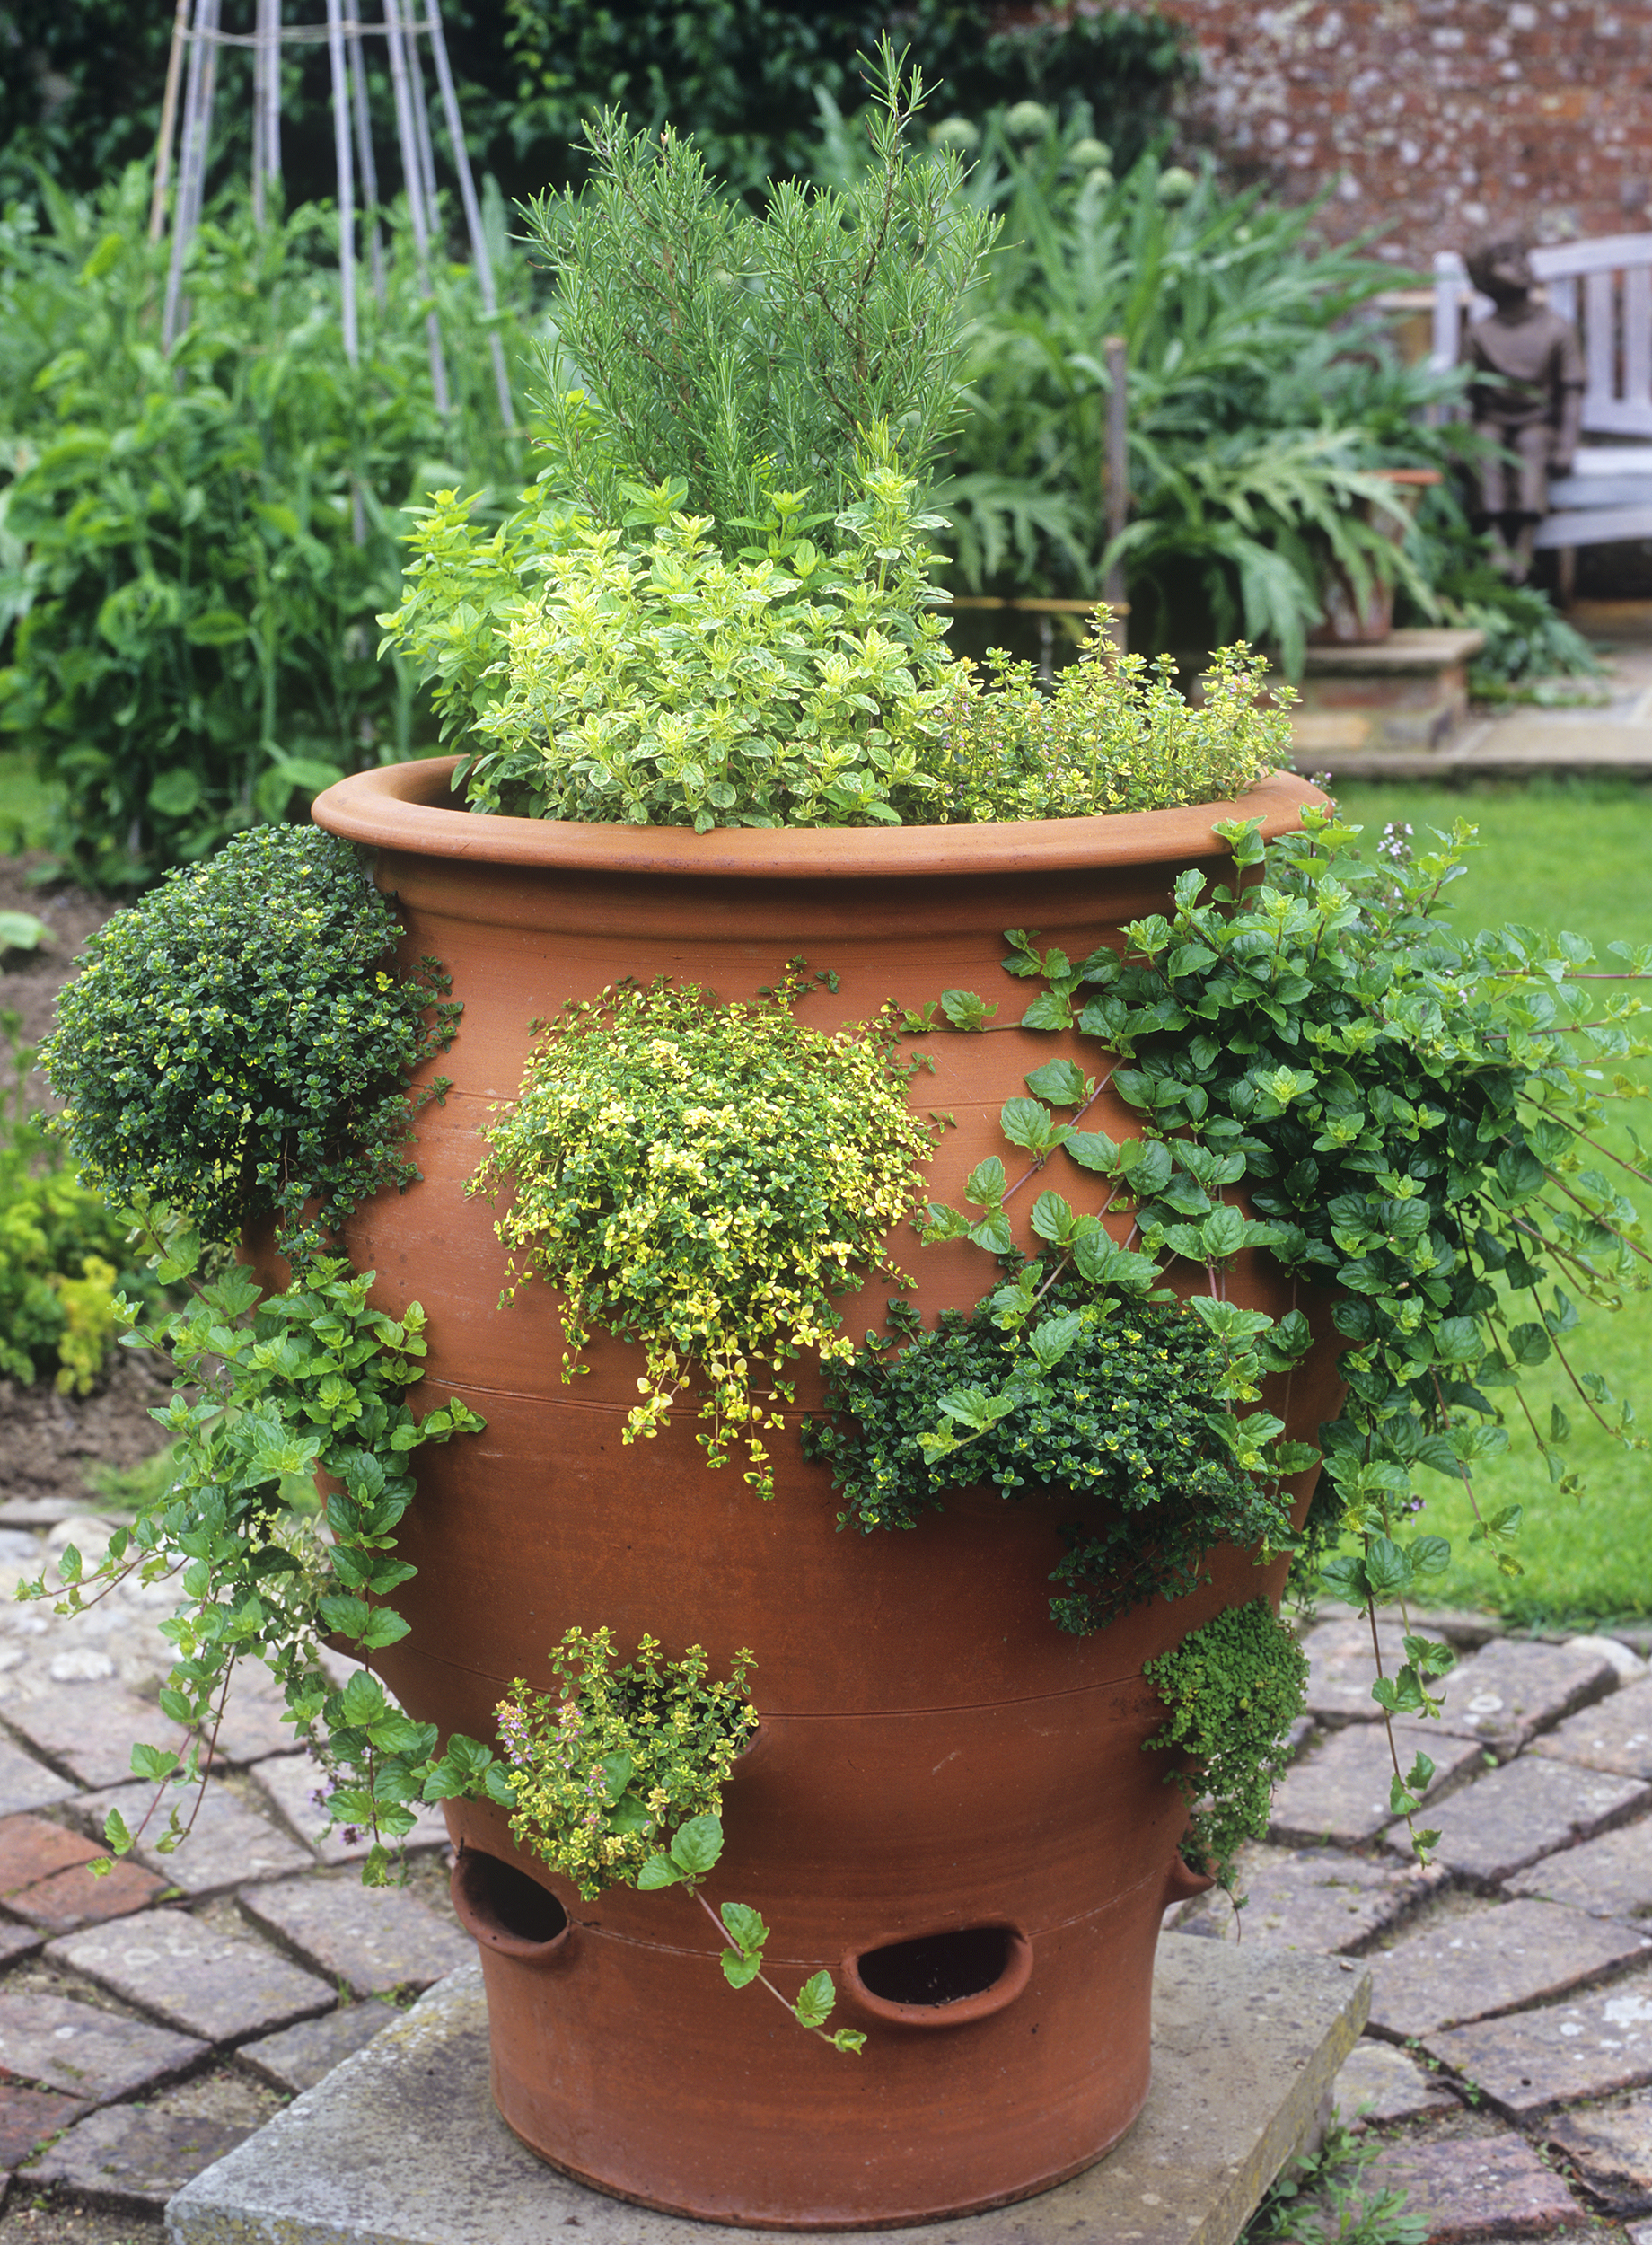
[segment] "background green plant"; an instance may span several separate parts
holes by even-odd
[[[976,301],[969,374],[973,409],[955,451],[954,476],[937,500],[954,519],[960,577],[971,587],[1070,594],[1098,592],[1107,556],[1103,495],[1107,383],[1101,339],[1118,333],[1128,345],[1131,519],[1120,545],[1131,603],[1130,644],[1139,651],[1203,649],[1240,637],[1268,646],[1294,674],[1331,563],[1357,583],[1400,580],[1427,603],[1427,591],[1405,548],[1384,533],[1386,491],[1372,470],[1452,461],[1463,442],[1459,427],[1419,427],[1420,409],[1458,395],[1462,377],[1405,365],[1367,305],[1394,281],[1393,269],[1351,248],[1320,244],[1313,208],[1270,207],[1257,191],[1235,196],[1208,169],[1197,178],[1147,154],[1120,180],[1087,158],[1088,128],[1077,116],[1033,141],[1017,142],[995,117],[966,193],[1006,221]]]
[[[117,1288],[139,1286],[138,1261],[127,1244],[127,1225],[66,1165],[61,1143],[27,1101],[27,1081],[37,1056],[21,1042],[19,1016],[0,1010],[0,1373],[24,1385],[50,1371],[61,1393],[90,1393],[116,1337],[114,1305]]]
[[[365,1197],[418,1175],[402,1150],[412,1123],[405,1084],[417,1064],[450,1044],[461,1008],[439,1001],[447,983],[432,960],[404,980],[391,972],[398,924],[354,847],[312,828],[267,827],[236,838],[203,867],[179,871],[92,938],[84,970],[60,995],[57,1027],[42,1050],[42,1063],[65,1107],[59,1125],[87,1178],[119,1202],[165,1203],[202,1238],[224,1243],[261,1218],[277,1216],[288,1240],[306,1223],[330,1229]]]
[[[692,1378],[703,1379],[707,1465],[724,1464],[731,1444],[743,1441],[751,1464],[744,1479],[767,1497],[774,1486],[762,1432],[781,1425],[793,1392],[786,1367],[805,1347],[830,1360],[851,1351],[833,1301],[875,1272],[901,1281],[884,1237],[916,1205],[916,1168],[932,1151],[931,1128],[911,1112],[886,1023],[826,1034],[798,1024],[793,1011],[808,985],[799,960],[758,1005],[723,1005],[696,986],[618,987],[592,1004],[571,1004],[537,1041],[517,1103],[496,1113],[483,1129],[490,1150],[471,1188],[509,1199],[495,1227],[512,1255],[513,1283],[540,1276],[564,1296],[565,1379],[594,1326],[643,1345],[646,1369],[623,1439],[652,1437]]]
[[[429,730],[406,667],[376,658],[374,616],[395,595],[405,505],[461,476],[495,512],[518,474],[516,440],[500,427],[479,303],[464,268],[440,268],[435,279],[455,401],[445,418],[435,407],[415,261],[399,222],[389,233],[383,308],[363,276],[359,372],[344,357],[330,215],[312,205],[258,232],[240,195],[217,208],[194,243],[186,278],[191,321],[168,357],[158,344],[165,249],[146,242],[147,177],[138,167],[90,201],[43,189],[50,230],[13,208],[0,226],[0,725],[61,789],[51,843],[78,876],[107,888],[143,881],[259,821],[303,813],[317,788],[343,772],[413,753]],[[520,392],[526,281],[494,213],[504,311],[499,321]]]

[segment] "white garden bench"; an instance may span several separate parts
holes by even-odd
[[[1652,538],[1652,441],[1640,445],[1588,442],[1591,438],[1639,437],[1652,440],[1652,233],[1638,233],[1535,247],[1530,262],[1551,306],[1579,330],[1587,369],[1581,415],[1584,436],[1572,472],[1551,479],[1551,511],[1537,530],[1536,545],[1566,552],[1579,546]],[[1444,369],[1459,362],[1464,320],[1483,317],[1494,308],[1469,285],[1463,259],[1454,251],[1436,254],[1432,364]]]

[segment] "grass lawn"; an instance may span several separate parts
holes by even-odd
[[[1344,815],[1377,837],[1387,822],[1410,822],[1423,843],[1428,827],[1448,829],[1461,817],[1481,830],[1470,872],[1448,892],[1455,918],[1473,927],[1514,920],[1547,929],[1569,929],[1603,949],[1612,939],[1652,944],[1652,791],[1618,781],[1481,783],[1471,789],[1375,783],[1340,787]],[[1595,1427],[1555,1367],[1528,1377],[1526,1393],[1541,1424],[1560,1402],[1574,1425],[1568,1461],[1588,1483],[1581,1500],[1557,1498],[1516,1409],[1510,1414],[1511,1454],[1484,1469],[1476,1483],[1482,1509],[1520,1503],[1525,1511],[1517,1553],[1526,1572],[1508,1581],[1466,1536],[1472,1519],[1463,1494],[1427,1473],[1419,1484],[1430,1492],[1426,1524],[1454,1543],[1454,1567],[1430,1592],[1437,1601],[1498,1610],[1516,1622],[1538,1624],[1641,1619],[1652,1614],[1652,1452],[1630,1453]],[[1633,1297],[1617,1315],[1587,1314],[1572,1353],[1574,1362],[1604,1374],[1615,1395],[1630,1396],[1652,1431],[1652,1292]],[[1623,1188],[1645,1211],[1652,1199],[1623,1177]],[[1644,1139],[1652,1133],[1652,1113],[1642,1109],[1639,1127]],[[1631,1151],[1619,1129],[1608,1141],[1622,1155]],[[1652,1062],[1632,1071],[1652,1085]]]

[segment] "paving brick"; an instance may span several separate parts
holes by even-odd
[[[1556,2106],[1652,2083],[1652,1975],[1641,1972],[1586,1997],[1427,2036],[1427,2051],[1479,2089],[1507,2116],[1522,2120]]]
[[[1331,2094],[1343,2122],[1357,2128],[1460,2109],[1458,2100],[1438,2079],[1400,2048],[1369,2037],[1362,2037],[1336,2076]]]
[[[1545,2131],[1549,2141],[1576,2164],[1590,2193],[1614,2214],[1652,2214],[1652,2097],[1644,2093],[1561,2119]]]
[[[221,1782],[209,1779],[197,1806],[194,1787],[164,1800],[151,1819],[149,1832],[135,1849],[136,1860],[194,1900],[232,1889],[254,1879],[290,1875],[314,1863],[313,1853],[274,1822],[246,1805]],[[155,1797],[154,1785],[135,1783],[83,1795],[74,1805],[74,1813],[85,1820],[89,1831],[100,1834],[110,1809],[117,1809],[135,1834]],[[188,1838],[170,1854],[159,1853],[150,1842],[163,1834],[175,1800],[181,1822],[192,1824]]]
[[[0,1734],[0,1814],[8,1817],[19,1812],[49,1806],[72,1797],[78,1788],[31,1756],[10,1739]]]
[[[1652,1917],[1652,1831],[1643,1823],[1618,1828],[1587,1843],[1545,1857],[1505,1882],[1505,1891],[1517,1895],[1542,1895],[1597,1915],[1631,1920]]]
[[[7,1897],[60,1871],[92,1860],[102,1851],[78,1831],[40,1817],[22,1815],[0,1820],[0,1897]]]
[[[318,2019],[299,2023],[278,2033],[242,2046],[236,2054],[238,2063],[270,2086],[295,2095],[312,2087],[401,2015],[392,2006],[369,2000],[345,2004]]]
[[[1312,1953],[1348,1953],[1401,1921],[1444,1884],[1446,1874],[1316,1847],[1290,1851],[1252,1844],[1242,1850],[1237,1867],[1237,1889],[1247,1897],[1238,1917],[1237,1936],[1245,1943]],[[1226,1896],[1218,1890],[1199,1898],[1177,1922],[1177,1930],[1231,1934],[1235,1913]]]
[[[83,2100],[46,2090],[32,2089],[11,2082],[0,2083],[0,2168],[10,2169],[25,2160],[37,2146],[87,2112],[88,2107]]]
[[[1368,1959],[1374,1975],[1371,2028],[1399,2039],[1430,2035],[1436,2030],[1555,1997],[1652,1950],[1652,1941],[1633,1930],[1552,1904],[1525,1900],[1483,1906],[1405,1938]]]
[[[1408,2193],[1405,2213],[1428,2222],[1428,2245],[1455,2245],[1458,2240],[1491,2234],[1499,2239],[1545,2235],[1583,2224],[1584,2213],[1560,2178],[1543,2163],[1533,2147],[1518,2135],[1446,2137],[1424,2135],[1386,2146],[1361,2179],[1361,2195],[1369,2197],[1386,2187],[1402,2187]]]
[[[1381,1711],[1369,1697],[1375,1673],[1369,1627],[1364,1620],[1325,1621],[1308,1633],[1302,1642],[1309,1670],[1305,1705],[1309,1715],[1328,1725],[1379,1721]],[[1401,1625],[1379,1621],[1378,1628],[1384,1673],[1392,1674],[1403,1660]]]
[[[6,1907],[36,1927],[58,1934],[82,1925],[98,1924],[145,1910],[165,1889],[167,1880],[128,1860],[119,1860],[102,1877],[97,1877],[82,1866],[68,1869],[6,1897]]]
[[[1394,1770],[1387,1731],[1384,1726],[1358,1724],[1332,1731],[1315,1749],[1294,1764],[1274,1792],[1269,1836],[1279,1844],[1311,1844],[1322,1839],[1342,1847],[1358,1845],[1393,1822],[1389,1790]],[[1467,1772],[1483,1767],[1484,1749],[1478,1741],[1443,1731],[1439,1722],[1402,1721],[1393,1726],[1402,1769],[1409,1769],[1419,1748],[1436,1764],[1436,1774],[1427,1797],[1431,1800]]]
[[[153,2112],[127,2106],[94,2113],[75,2126],[38,2161],[20,2171],[24,2182],[56,2184],[94,2204],[120,2210],[160,2210],[184,2184],[249,2137],[251,2128],[190,2117]]]
[[[348,1827],[336,1827],[320,1838],[325,1813],[319,1801],[330,1784],[325,1772],[314,1757],[307,1753],[259,1762],[250,1772],[256,1783],[302,1840],[308,1842],[323,1863],[336,1866],[365,1859],[373,1843],[365,1833],[346,1837]],[[446,1824],[438,1809],[426,1805],[404,1844],[409,1850],[450,1845]]]
[[[1634,1778],[1652,1781],[1652,1681],[1628,1686],[1562,1722],[1555,1730],[1536,1741],[1532,1750],[1538,1754]]]
[[[1429,1813],[1428,1822],[1441,1833],[1437,1859],[1461,1875],[1495,1884],[1542,1857],[1629,1820],[1652,1801],[1652,1789],[1636,1781],[1525,1755],[1456,1792]],[[1396,1821],[1384,1836],[1384,1844],[1402,1852],[1410,1846],[1405,1824]]]
[[[292,1880],[244,1889],[238,1899],[244,1913],[332,1978],[343,1981],[357,1997],[403,1986],[420,1990],[476,1956],[470,1939],[401,1888],[365,1888],[352,1874]]]
[[[215,2042],[237,2040],[275,2029],[331,2008],[338,1998],[334,1987],[295,1965],[260,1940],[215,1932],[181,1911],[165,1910],[55,1941],[47,1948],[48,1958],[84,1976],[172,2028]]]
[[[1446,1724],[1480,1738],[1505,1758],[1567,1717],[1616,1689],[1618,1672],[1610,1659],[1584,1648],[1505,1639],[1491,1642],[1458,1666],[1445,1680]]]
[[[0,1709],[0,1716],[42,1755],[89,1787],[117,1784],[131,1777],[131,1747],[139,1740],[169,1750],[180,1750],[185,1737],[180,1727],[168,1721],[154,1705],[124,1690],[69,1685],[52,1687],[30,1699],[7,1699]]]
[[[40,1950],[48,1936],[41,1929],[0,1922],[0,1968]]]
[[[48,1994],[0,1993],[0,2074],[42,2084],[99,2102],[130,2095],[186,2069],[207,2053],[205,2043],[74,2001]]]

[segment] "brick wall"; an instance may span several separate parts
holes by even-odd
[[[1182,105],[1185,143],[1216,149],[1230,174],[1299,200],[1331,187],[1325,227],[1340,238],[1377,225],[1381,253],[1397,261],[1425,260],[1436,249],[1462,248],[1490,228],[1512,222],[1548,240],[1652,228],[1652,0],[1295,0],[1261,6],[1240,0],[1160,0],[1195,36],[1203,75]]]

